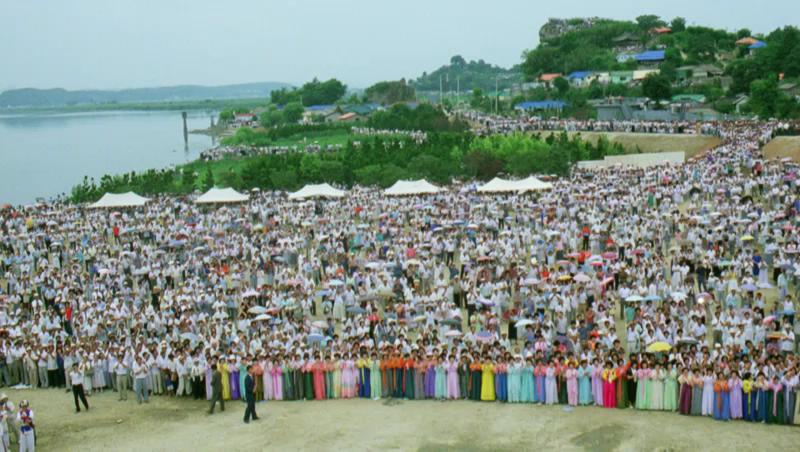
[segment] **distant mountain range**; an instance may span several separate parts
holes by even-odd
[[[255,98],[268,98],[271,91],[291,86],[290,84],[279,82],[258,82],[254,83],[214,86],[185,85],[166,87],[126,89],[120,90],[78,90],[72,91],[59,88],[49,89],[28,88],[8,90],[0,93],[0,108],[57,107],[80,105],[125,104],[176,101],[192,101]]]

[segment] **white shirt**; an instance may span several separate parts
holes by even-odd
[[[84,375],[82,372],[78,371],[71,371],[69,374],[71,383],[73,386],[78,385],[82,385],[84,381]]]

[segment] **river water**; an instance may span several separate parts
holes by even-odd
[[[212,147],[212,140],[210,136],[189,134],[188,147],[184,144],[181,111],[153,111],[143,112],[116,111],[83,113],[51,114],[0,115],[0,204],[30,204],[38,197],[49,198],[68,192],[86,176],[97,178],[105,174],[115,174],[180,164],[196,159],[201,151]],[[189,130],[209,127],[211,112],[196,111],[187,113]]]

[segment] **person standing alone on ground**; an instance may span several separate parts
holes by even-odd
[[[83,385],[84,379],[84,373],[80,371],[77,363],[74,363],[71,371],[69,374],[70,381],[76,409],[76,413],[81,411],[79,403],[79,398],[88,412],[89,408],[85,394]]]
[[[252,374],[252,365],[248,364],[247,369],[247,375],[244,382],[245,398],[247,405],[244,417],[244,422],[249,424],[251,416],[253,421],[259,419],[256,413],[255,408],[254,380]]]
[[[212,379],[211,383],[212,393],[210,404],[209,414],[213,414],[215,407],[217,401],[219,401],[221,409],[224,413],[225,408],[224,405],[224,400],[222,396],[222,389],[221,374],[215,362],[212,366]]]
[[[34,424],[33,420],[34,416],[33,412],[29,407],[27,400],[24,400],[19,403],[19,410],[17,414],[17,419],[20,429],[19,448],[20,452],[34,452],[35,448],[35,441]]]

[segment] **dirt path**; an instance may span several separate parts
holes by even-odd
[[[242,402],[228,403],[226,412],[207,416],[205,403],[156,397],[148,405],[137,405],[131,396],[129,402],[116,402],[116,394],[107,392],[90,398],[91,411],[73,414],[71,394],[56,390],[12,391],[8,393],[14,403],[24,397],[29,399],[37,417],[39,451],[130,451],[307,450],[454,450],[463,451],[528,450],[758,450],[768,443],[771,450],[794,450],[800,440],[800,428],[691,418],[669,413],[645,412],[587,407],[568,412],[561,406],[550,407],[462,401],[457,402],[342,400],[319,402],[273,402],[257,404],[262,420],[246,425],[241,422],[244,409]]]

